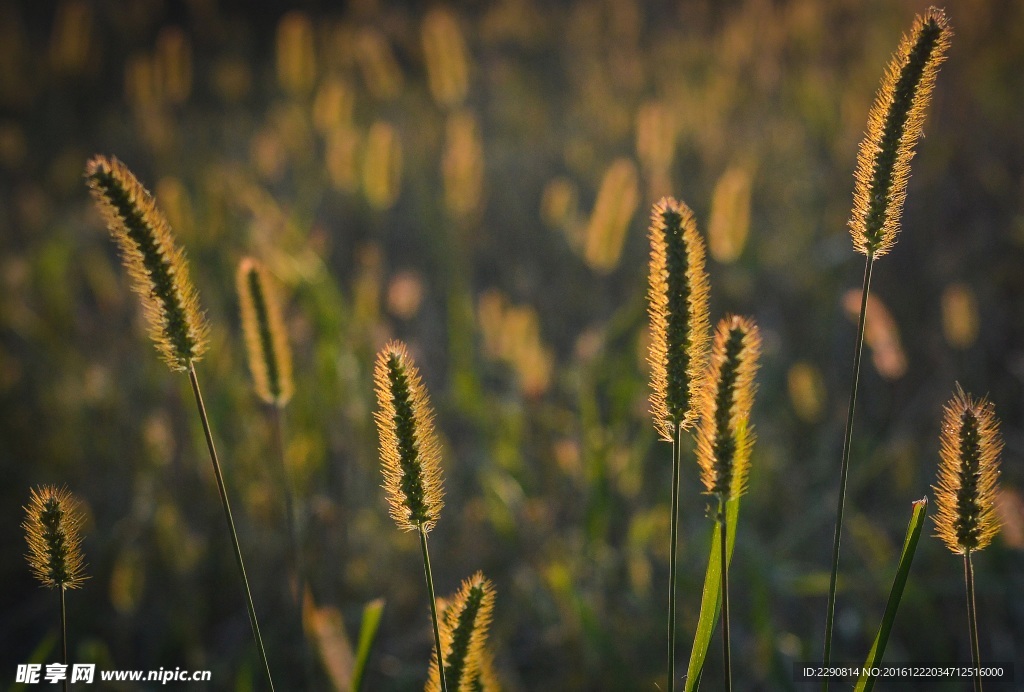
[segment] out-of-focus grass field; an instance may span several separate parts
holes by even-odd
[[[734,673],[738,689],[793,689],[792,662],[820,657],[840,451],[855,329],[846,306],[864,268],[846,232],[856,151],[884,65],[924,2],[510,0],[442,5],[303,2],[301,11],[246,11],[244,2],[4,2],[0,19],[0,687],[56,627],[56,597],[29,577],[20,522],[31,485],[65,484],[86,502],[88,582],[67,597],[72,660],[112,668],[210,668],[216,689],[246,689],[259,671],[202,435],[185,378],[169,373],[146,338],[140,310],[82,180],[83,164],[94,153],[116,154],[155,193],[190,258],[193,277],[213,328],[209,353],[199,365],[278,689],[298,671],[286,580],[286,532],[266,413],[252,393],[238,321],[233,271],[245,253],[262,258],[284,288],[297,391],[287,411],[288,451],[304,512],[304,547],[325,648],[343,623],[353,639],[366,601],[387,601],[365,688],[415,690],[425,679],[432,641],[416,535],[399,533],[387,515],[377,456],[371,371],[374,354],[390,336],[408,341],[433,398],[443,443],[446,504],[430,542],[439,596],[480,568],[499,591],[489,642],[508,690],[649,690],[664,677],[670,446],[657,442],[647,411],[646,225],[651,204],[666,193],[690,203],[709,245],[713,321],[729,310],[755,316],[766,340],[753,419],[758,434],[731,573]],[[1005,434],[999,538],[975,559],[983,661],[1021,662],[1024,645],[1024,205],[1024,4],[1009,1],[957,0],[946,7],[956,34],[917,150],[899,244],[875,269],[847,508],[834,660],[863,661],[884,608],[911,507],[934,483],[941,409],[957,382],[994,400]],[[887,661],[965,663],[970,661],[961,561],[931,536],[922,540],[887,652]],[[679,657],[685,671],[712,530],[694,463],[683,473]],[[713,689],[722,677],[717,637],[703,679]],[[919,689],[961,689],[931,679]]]

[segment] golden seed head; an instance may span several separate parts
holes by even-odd
[[[247,257],[240,262],[236,276],[236,283],[240,301],[241,321],[246,344],[249,365],[257,395],[266,403],[282,407],[287,404],[293,394],[292,363],[291,353],[281,313],[277,292],[265,267],[257,260]]]
[[[944,407],[944,417],[940,440],[940,460],[937,483],[934,487],[936,511],[933,517],[936,527],[936,534],[954,553],[961,554],[981,550],[989,544],[999,528],[996,506],[999,458],[1002,448],[1002,442],[993,405],[987,399],[975,400],[958,385],[953,399]]]
[[[649,235],[651,244],[649,286],[649,308],[651,339],[649,358],[651,369],[651,411],[656,428],[663,439],[673,441],[677,427],[690,428],[696,420],[695,403],[708,358],[708,335],[710,327],[708,311],[709,285],[705,265],[705,249],[691,211],[685,204],[666,196],[653,206]]]
[[[184,252],[175,243],[168,223],[150,194],[119,159],[96,156],[88,162],[85,173],[92,195],[120,249],[122,260],[129,274],[133,289],[141,298],[151,337],[164,361],[175,371],[187,370],[191,362],[199,360],[206,347],[208,328],[203,314],[199,308],[197,293],[189,278],[187,261]]]
[[[879,257],[887,253],[895,243],[905,198],[914,148],[922,133],[927,108],[940,65],[945,59],[952,32],[944,12],[933,7],[916,18],[910,34],[903,37],[899,47],[889,64],[869,114],[867,133],[859,148],[857,165],[853,213],[849,225],[856,250],[868,256]]]
[[[66,489],[49,486],[42,486],[31,491],[29,504],[25,508],[27,516],[22,525],[25,531],[29,550],[27,557],[31,570],[44,586],[66,589],[78,588],[85,578],[80,530],[83,519],[81,508],[76,498]]]
[[[447,602],[439,627],[444,666],[444,672],[447,689],[456,692],[478,689],[496,689],[492,667],[486,677],[482,674],[485,657],[485,645],[495,599],[495,591],[492,583],[479,571],[463,582],[459,591]],[[437,654],[436,649],[433,654],[426,688],[427,692],[439,692],[441,688]]]
[[[436,522],[443,504],[439,444],[433,427],[433,416],[427,392],[404,344],[399,341],[391,341],[378,353],[374,375],[379,408],[374,414],[378,429],[385,489],[387,493],[391,516],[402,530],[420,530],[428,533]]]
[[[712,348],[711,360],[700,395],[698,408],[700,417],[697,433],[697,457],[701,470],[701,478],[708,494],[717,494],[726,499],[738,498],[745,490],[750,455],[755,437],[749,418],[756,388],[755,380],[761,345],[759,331],[752,319],[735,316],[727,316],[718,323]]]

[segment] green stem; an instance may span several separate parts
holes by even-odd
[[[64,677],[62,685],[64,692],[68,692],[68,675],[70,675],[67,668],[68,664],[66,618],[65,589],[62,585],[58,587],[60,603],[60,621],[62,637],[62,647],[63,657],[62,661],[65,667],[65,672],[67,673]]]
[[[840,474],[840,484],[837,503],[836,518],[828,599],[823,660],[823,666],[828,668],[831,658],[831,653],[840,547],[845,499],[847,485],[853,425],[863,348],[866,313],[874,256],[869,253],[866,258],[862,288],[860,312],[858,324],[851,390],[842,454]],[[822,691],[828,691],[828,677],[825,676],[822,683]]]
[[[968,609],[969,625],[973,660],[975,672],[974,677],[974,692],[982,692],[982,685],[980,673],[980,652],[974,589],[974,575],[969,549],[964,555],[965,580]]]
[[[725,682],[725,691],[730,692],[732,688],[731,667],[730,630],[730,620],[728,578],[727,535],[727,524],[726,501],[724,495],[719,498],[719,520],[721,524],[720,539],[721,585],[722,623]]]
[[[419,528],[420,540],[422,552],[430,606],[437,655],[439,674],[442,692],[447,692],[444,669],[443,653],[441,647],[439,624],[437,615],[435,594],[427,545],[426,533],[421,523]]]
[[[679,498],[679,489],[681,470],[681,446],[683,431],[682,426],[677,424],[675,437],[672,442],[672,465],[670,548],[669,602],[668,625],[668,692],[673,692],[675,681],[676,598],[677,560]]]
[[[271,415],[273,419],[273,436],[280,467],[280,485],[284,490],[285,508],[287,517],[292,562],[296,577],[295,592],[293,593],[302,658],[308,683],[311,679],[311,664],[302,620],[303,602],[307,586],[296,511],[292,477],[288,470],[285,441],[284,424],[284,412],[282,406],[271,406]]]
[[[215,477],[230,535],[236,561],[243,583],[250,622],[259,653],[263,663],[270,688],[273,692],[274,687],[266,654],[261,636],[240,547],[221,469],[214,443],[213,437],[193,362],[189,362],[189,376],[207,442]]]

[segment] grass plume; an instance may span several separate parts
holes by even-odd
[[[705,265],[705,249],[692,212],[686,205],[667,196],[654,205],[649,233],[651,245],[648,299],[652,339],[649,354],[651,369],[651,408],[657,430],[663,440],[673,441],[677,427],[690,428],[696,420],[696,410],[693,405],[707,361],[709,322],[708,310],[709,286]]]
[[[66,489],[49,486],[42,486],[31,491],[29,504],[25,508],[27,516],[23,524],[29,549],[27,558],[33,574],[45,586],[50,588],[73,589],[80,587],[85,577],[80,530],[83,518],[79,502]]]
[[[176,245],[169,224],[152,196],[125,165],[115,157],[97,155],[87,163],[85,175],[93,197],[119,247],[123,261],[131,279],[132,288],[141,298],[151,337],[162,358],[173,371],[186,371],[191,362],[199,360],[206,348],[208,329],[204,314],[200,309],[196,290],[189,278],[188,264],[183,250]]]
[[[480,571],[463,582],[459,592],[442,608],[441,641],[445,679],[451,692],[466,692],[477,689],[496,689],[492,670],[484,677],[485,643],[494,605],[495,593],[493,585]],[[441,688],[437,652],[435,648],[426,688],[427,692],[438,692]]]
[[[378,427],[384,481],[391,515],[400,529],[430,531],[436,522],[443,506],[439,444],[434,430],[433,415],[428,395],[417,370],[403,342],[393,341],[387,344],[378,355],[374,374],[379,408],[375,415]]]
[[[758,366],[761,344],[758,327],[751,319],[737,316],[727,316],[720,321],[716,329],[707,379],[702,389],[699,408],[700,418],[697,434],[697,456],[701,471],[701,479],[708,493],[719,496],[725,500],[739,497],[745,490],[750,454],[755,436],[748,422],[756,388],[754,380]]]
[[[853,214],[849,224],[855,248],[867,256],[879,257],[887,253],[895,243],[906,194],[914,148],[922,134],[926,112],[941,63],[950,44],[952,32],[943,10],[932,7],[916,18],[909,35],[905,35],[887,68],[869,115],[867,133],[859,148],[857,164]]]
[[[936,512],[934,516],[936,534],[952,552],[962,555],[984,549],[998,532],[999,526],[996,510],[996,498],[999,458],[1003,446],[993,405],[987,399],[975,400],[957,385],[954,397],[945,407],[940,443],[940,460],[937,485],[933,486],[935,494]]]
[[[83,519],[80,503],[68,490],[49,486],[42,486],[31,491],[29,504],[25,507],[26,517],[22,525],[25,531],[29,550],[27,557],[30,569],[43,586],[57,589],[59,594],[60,614],[60,626],[62,639],[63,665],[68,665],[65,590],[78,588],[85,579],[80,529]],[[63,682],[63,690],[69,689],[66,677]]]
[[[292,364],[291,352],[281,313],[277,292],[264,266],[257,260],[247,256],[240,262],[236,276],[236,284],[240,301],[241,322],[245,338],[249,365],[257,395],[266,403],[282,407],[290,400],[293,393]]]

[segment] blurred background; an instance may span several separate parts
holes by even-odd
[[[647,221],[652,203],[670,193],[690,204],[708,242],[713,322],[728,311],[754,315],[766,339],[753,422],[759,431],[731,574],[734,671],[739,689],[793,689],[792,662],[820,657],[840,452],[863,262],[846,233],[856,151],[884,67],[923,0],[678,2],[626,0],[296,3],[290,11],[247,2],[67,0],[0,5],[0,668],[5,678],[34,654],[56,661],[56,597],[29,577],[20,522],[31,485],[64,483],[84,501],[89,582],[67,598],[72,660],[112,668],[211,668],[215,689],[261,688],[249,626],[187,378],[169,372],[148,341],[139,307],[81,177],[92,154],[117,155],[154,192],[191,260],[191,273],[212,326],[211,348],[199,367],[272,664],[282,689],[297,688],[302,669],[288,590],[287,536],[267,414],[253,394],[240,333],[233,272],[244,254],[262,258],[281,285],[295,358],[296,394],[286,411],[288,461],[297,483],[312,600],[306,617],[315,689],[330,689],[369,601],[386,601],[365,690],[417,690],[425,678],[432,642],[417,538],[394,528],[380,486],[371,374],[374,354],[391,336],[407,340],[433,398],[443,444],[446,505],[430,542],[439,596],[479,568],[495,583],[498,595],[490,641],[500,679],[509,690],[650,690],[664,678],[670,448],[656,439],[647,409]],[[863,661],[884,608],[913,501],[933,491],[941,410],[957,383],[994,401],[1006,440],[999,507],[1004,530],[976,561],[982,660],[1020,663],[1024,644],[1024,129],[1024,5],[1006,0],[958,0],[946,7],[955,31],[915,160],[899,243],[875,268],[844,537],[834,659]],[[887,651],[887,662],[969,662],[961,561],[933,537],[929,520]],[[693,463],[684,462],[678,656],[684,669],[696,621],[712,525]],[[703,678],[714,686],[722,676],[716,637]]]

